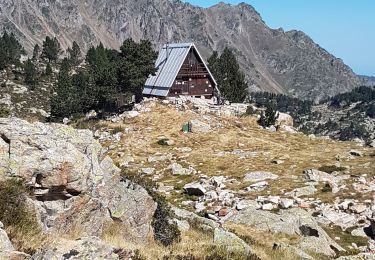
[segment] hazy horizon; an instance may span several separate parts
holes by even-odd
[[[352,68],[354,72],[360,75],[375,76],[375,52],[374,48],[375,38],[375,19],[371,19],[375,12],[375,1],[369,0],[364,0],[356,2],[349,0],[333,0],[329,1],[323,0],[306,1],[286,0],[227,0],[226,3],[235,4],[245,2],[253,6],[260,14],[268,26],[274,29],[279,28],[286,30],[301,30],[310,36],[315,42],[338,58],[340,58],[348,65]],[[220,2],[219,0],[184,0],[186,2],[203,7],[209,7]]]

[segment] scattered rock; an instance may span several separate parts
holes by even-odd
[[[212,131],[212,129],[210,125],[198,120],[192,120],[190,121],[192,132],[201,133],[207,133]]]
[[[262,205],[262,210],[266,210],[269,211],[273,209],[274,209],[274,205],[271,203],[267,203]]]
[[[210,184],[211,184],[216,187],[221,187],[222,189],[223,185],[224,181],[225,183],[225,177],[223,176],[215,176],[210,179]]]
[[[120,118],[124,118],[131,119],[139,116],[140,113],[137,111],[128,111],[124,112],[121,116],[120,114]]]
[[[194,169],[192,167],[186,168],[184,168],[179,164],[175,162],[173,162],[170,166],[173,175],[189,175],[194,172]]]
[[[278,176],[270,172],[256,171],[258,172],[250,172],[245,175],[244,180],[244,181],[255,182],[263,181],[268,179],[272,179],[273,180],[278,178]]]
[[[264,189],[264,188],[268,186],[268,182],[266,181],[260,181],[262,182],[255,183],[246,188],[247,191],[251,191]]]
[[[213,191],[210,191],[206,192],[204,196],[204,200],[210,202],[210,201],[214,201],[218,200],[219,196],[218,196],[217,192],[212,190]]]
[[[245,209],[249,207],[258,208],[260,207],[256,201],[246,200],[242,200],[240,201],[236,204],[236,208],[237,210],[241,210]]]
[[[353,230],[352,230],[351,234],[352,236],[363,237],[367,238],[368,237],[364,230],[364,228],[357,228]]]
[[[219,210],[218,215],[221,217],[225,217],[228,213],[228,209],[227,208],[223,208]]]
[[[160,145],[167,146],[173,146],[175,143],[175,141],[170,139],[164,138],[160,139],[157,143]]]
[[[363,153],[359,151],[355,150],[351,150],[350,149],[349,154],[353,156],[362,157],[363,155]]]
[[[317,193],[317,189],[314,186],[310,185],[309,186],[301,187],[302,188],[297,188],[292,191],[288,193],[285,194],[291,196],[293,197],[296,197],[307,196],[315,194],[316,191]]]
[[[359,214],[367,210],[367,206],[363,204],[356,204],[350,207],[350,208],[354,213]]]
[[[273,126],[271,126],[267,128],[265,128],[271,132],[276,132],[277,131],[276,127],[272,125]]]
[[[189,183],[191,184],[186,184],[184,187],[185,192],[189,195],[202,196],[206,193],[206,191],[204,187],[199,183]]]
[[[208,230],[213,231],[214,229],[219,227],[219,224],[212,220],[202,217],[196,215],[195,213],[185,210],[174,207],[172,207],[173,212],[174,212],[177,219],[181,221],[188,221],[189,224],[192,225],[196,226],[197,228],[201,228],[204,230]]]
[[[97,112],[94,110],[89,111],[91,112],[86,113],[85,117],[87,120],[92,119],[97,117]]]
[[[282,160],[273,160],[272,163],[275,164],[280,165],[278,164],[282,164],[285,162]]]
[[[206,209],[206,207],[204,203],[205,202],[197,202],[195,205],[196,212],[200,212]]]
[[[192,152],[192,149],[188,147],[180,147],[182,148],[177,148],[178,151],[182,153],[188,153]]]
[[[135,162],[134,158],[131,156],[126,156],[126,158],[125,156],[120,164],[120,167],[128,167],[129,165],[129,163],[131,163]]]
[[[293,206],[294,202],[294,200],[285,198],[281,198],[279,204],[280,208],[285,209],[291,208]]]
[[[155,170],[155,168],[142,168],[141,171],[143,174],[150,175],[154,174]]]

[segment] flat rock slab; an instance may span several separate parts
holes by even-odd
[[[244,181],[249,182],[258,182],[263,181],[268,179],[272,179],[273,180],[278,178],[278,176],[270,172],[258,171],[254,172],[250,172],[245,175],[244,180]]]
[[[249,207],[242,210],[226,219],[227,222],[232,222],[252,226],[260,230],[275,233],[282,233],[290,235],[297,235],[300,237],[298,247],[304,251],[311,251],[329,256],[335,256],[335,251],[331,248],[334,248],[340,251],[343,250],[337,243],[330,238],[324,230],[320,227],[315,219],[311,214],[311,212],[298,208],[294,208],[286,210],[280,210],[277,214],[269,211],[258,210],[253,207]]]

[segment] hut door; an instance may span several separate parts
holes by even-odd
[[[182,85],[182,93],[184,94],[188,94],[189,92],[189,83],[188,85],[185,81],[185,84]]]

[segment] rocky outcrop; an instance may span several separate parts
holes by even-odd
[[[38,260],[61,259],[102,259],[115,260],[120,258],[115,249],[111,246],[102,242],[99,238],[95,237],[85,237],[74,241],[68,240],[62,240],[56,244],[33,255],[33,259]]]
[[[13,251],[14,249],[14,248],[6,233],[3,229],[3,225],[1,221],[0,223],[0,252],[5,251]]]
[[[44,231],[51,232],[67,232],[74,230],[89,236],[97,236],[101,234],[103,225],[115,221],[122,223],[124,232],[131,234],[136,241],[145,241],[152,236],[151,220],[156,207],[155,203],[143,188],[128,181],[120,179],[119,171],[110,158],[104,155],[101,145],[94,139],[90,130],[76,130],[68,126],[56,124],[31,123],[15,118],[11,119],[0,119],[0,173],[1,177],[20,179],[32,192],[32,196],[28,200],[29,204],[35,209]]]
[[[232,5],[221,3],[209,8],[199,8],[181,1],[155,0],[126,1],[112,0],[80,1],[76,0],[60,1],[45,1],[1,0],[0,5],[0,30],[5,29],[15,32],[30,53],[35,43],[41,44],[46,35],[58,37],[63,48],[67,49],[75,39],[83,50],[102,42],[106,47],[118,48],[124,39],[131,37],[137,40],[149,38],[157,48],[167,42],[181,42],[192,41],[196,43],[206,59],[215,50],[222,51],[226,45],[233,48],[253,90],[260,90],[293,95],[308,99],[319,100],[335,94],[348,91],[363,83],[342,60],[335,57],[322,48],[303,32],[294,30],[286,32],[282,29],[273,30],[268,27],[254,8],[247,4]]]
[[[258,210],[254,207],[249,207],[227,218],[226,221],[253,226],[258,229],[275,233],[282,233],[290,235],[297,235],[300,237],[299,248],[306,252],[310,251],[314,251],[319,254],[334,256],[336,250],[340,251],[343,250],[336,242],[332,240],[322,228],[318,224],[312,215],[303,209],[295,208],[288,210],[280,210],[278,214],[270,212]]]

